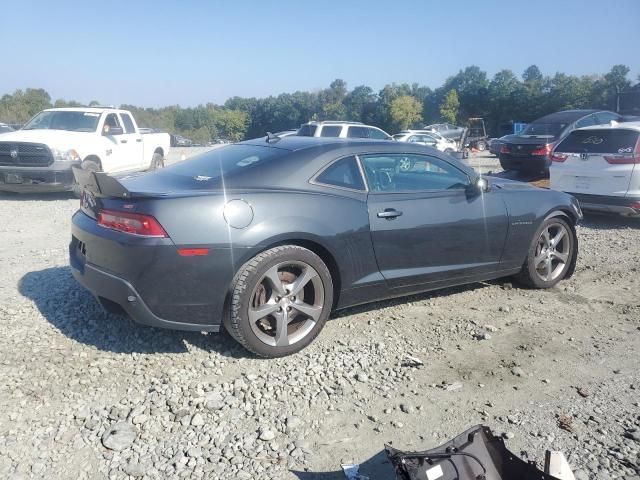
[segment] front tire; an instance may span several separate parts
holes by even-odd
[[[486,142],[484,141],[478,141],[476,145],[476,149],[481,152],[486,150],[487,146]]]
[[[273,248],[261,253],[242,266],[234,278],[228,315],[225,319],[225,326],[233,338],[249,350],[259,356],[269,358],[281,357],[298,352],[310,344],[323,328],[329,316],[333,303],[333,284],[330,272],[324,262],[313,251],[292,244]]]
[[[564,279],[571,270],[577,246],[577,239],[574,231],[564,217],[551,217],[544,221],[536,232],[529,248],[527,257],[521,271],[517,276],[518,281],[530,287],[540,289],[554,287],[560,280]]]

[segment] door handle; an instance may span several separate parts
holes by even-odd
[[[126,144],[127,142],[127,140],[121,140],[121,144]]]
[[[140,138],[136,139],[136,142],[140,142],[144,141]]]
[[[377,215],[378,218],[384,218],[390,220],[400,216],[402,216],[403,213],[404,212],[389,208],[387,209],[386,209],[382,212],[378,212]]]

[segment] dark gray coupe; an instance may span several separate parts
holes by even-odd
[[[216,149],[159,171],[120,178],[76,169],[75,176],[84,187],[80,209],[73,217],[70,262],[74,276],[109,310],[125,313],[140,323],[160,327],[201,331],[219,331],[223,325],[244,347],[264,357],[284,356],[301,350],[319,334],[333,309],[440,288],[514,275],[531,288],[549,288],[573,273],[578,247],[574,225],[582,217],[577,201],[569,195],[499,178],[483,178],[451,157],[427,147],[405,143],[365,140],[271,136]]]

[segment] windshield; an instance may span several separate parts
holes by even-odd
[[[99,113],[78,111],[43,111],[38,114],[27,123],[22,129],[27,130],[45,129],[84,132],[92,132],[96,131],[100,115]]]
[[[521,132],[520,136],[524,136],[545,137],[557,138],[563,130],[567,125],[566,123],[531,123]]]

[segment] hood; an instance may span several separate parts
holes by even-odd
[[[540,188],[530,184],[526,182],[515,180],[508,179],[496,176],[484,175],[483,177],[490,181],[490,185],[497,188],[504,190],[539,190]]]
[[[50,147],[63,150],[73,148],[78,148],[78,145],[86,142],[91,139],[92,135],[85,132],[77,132],[58,130],[37,129],[39,130],[18,130],[0,135],[0,142],[28,142],[41,143]]]

